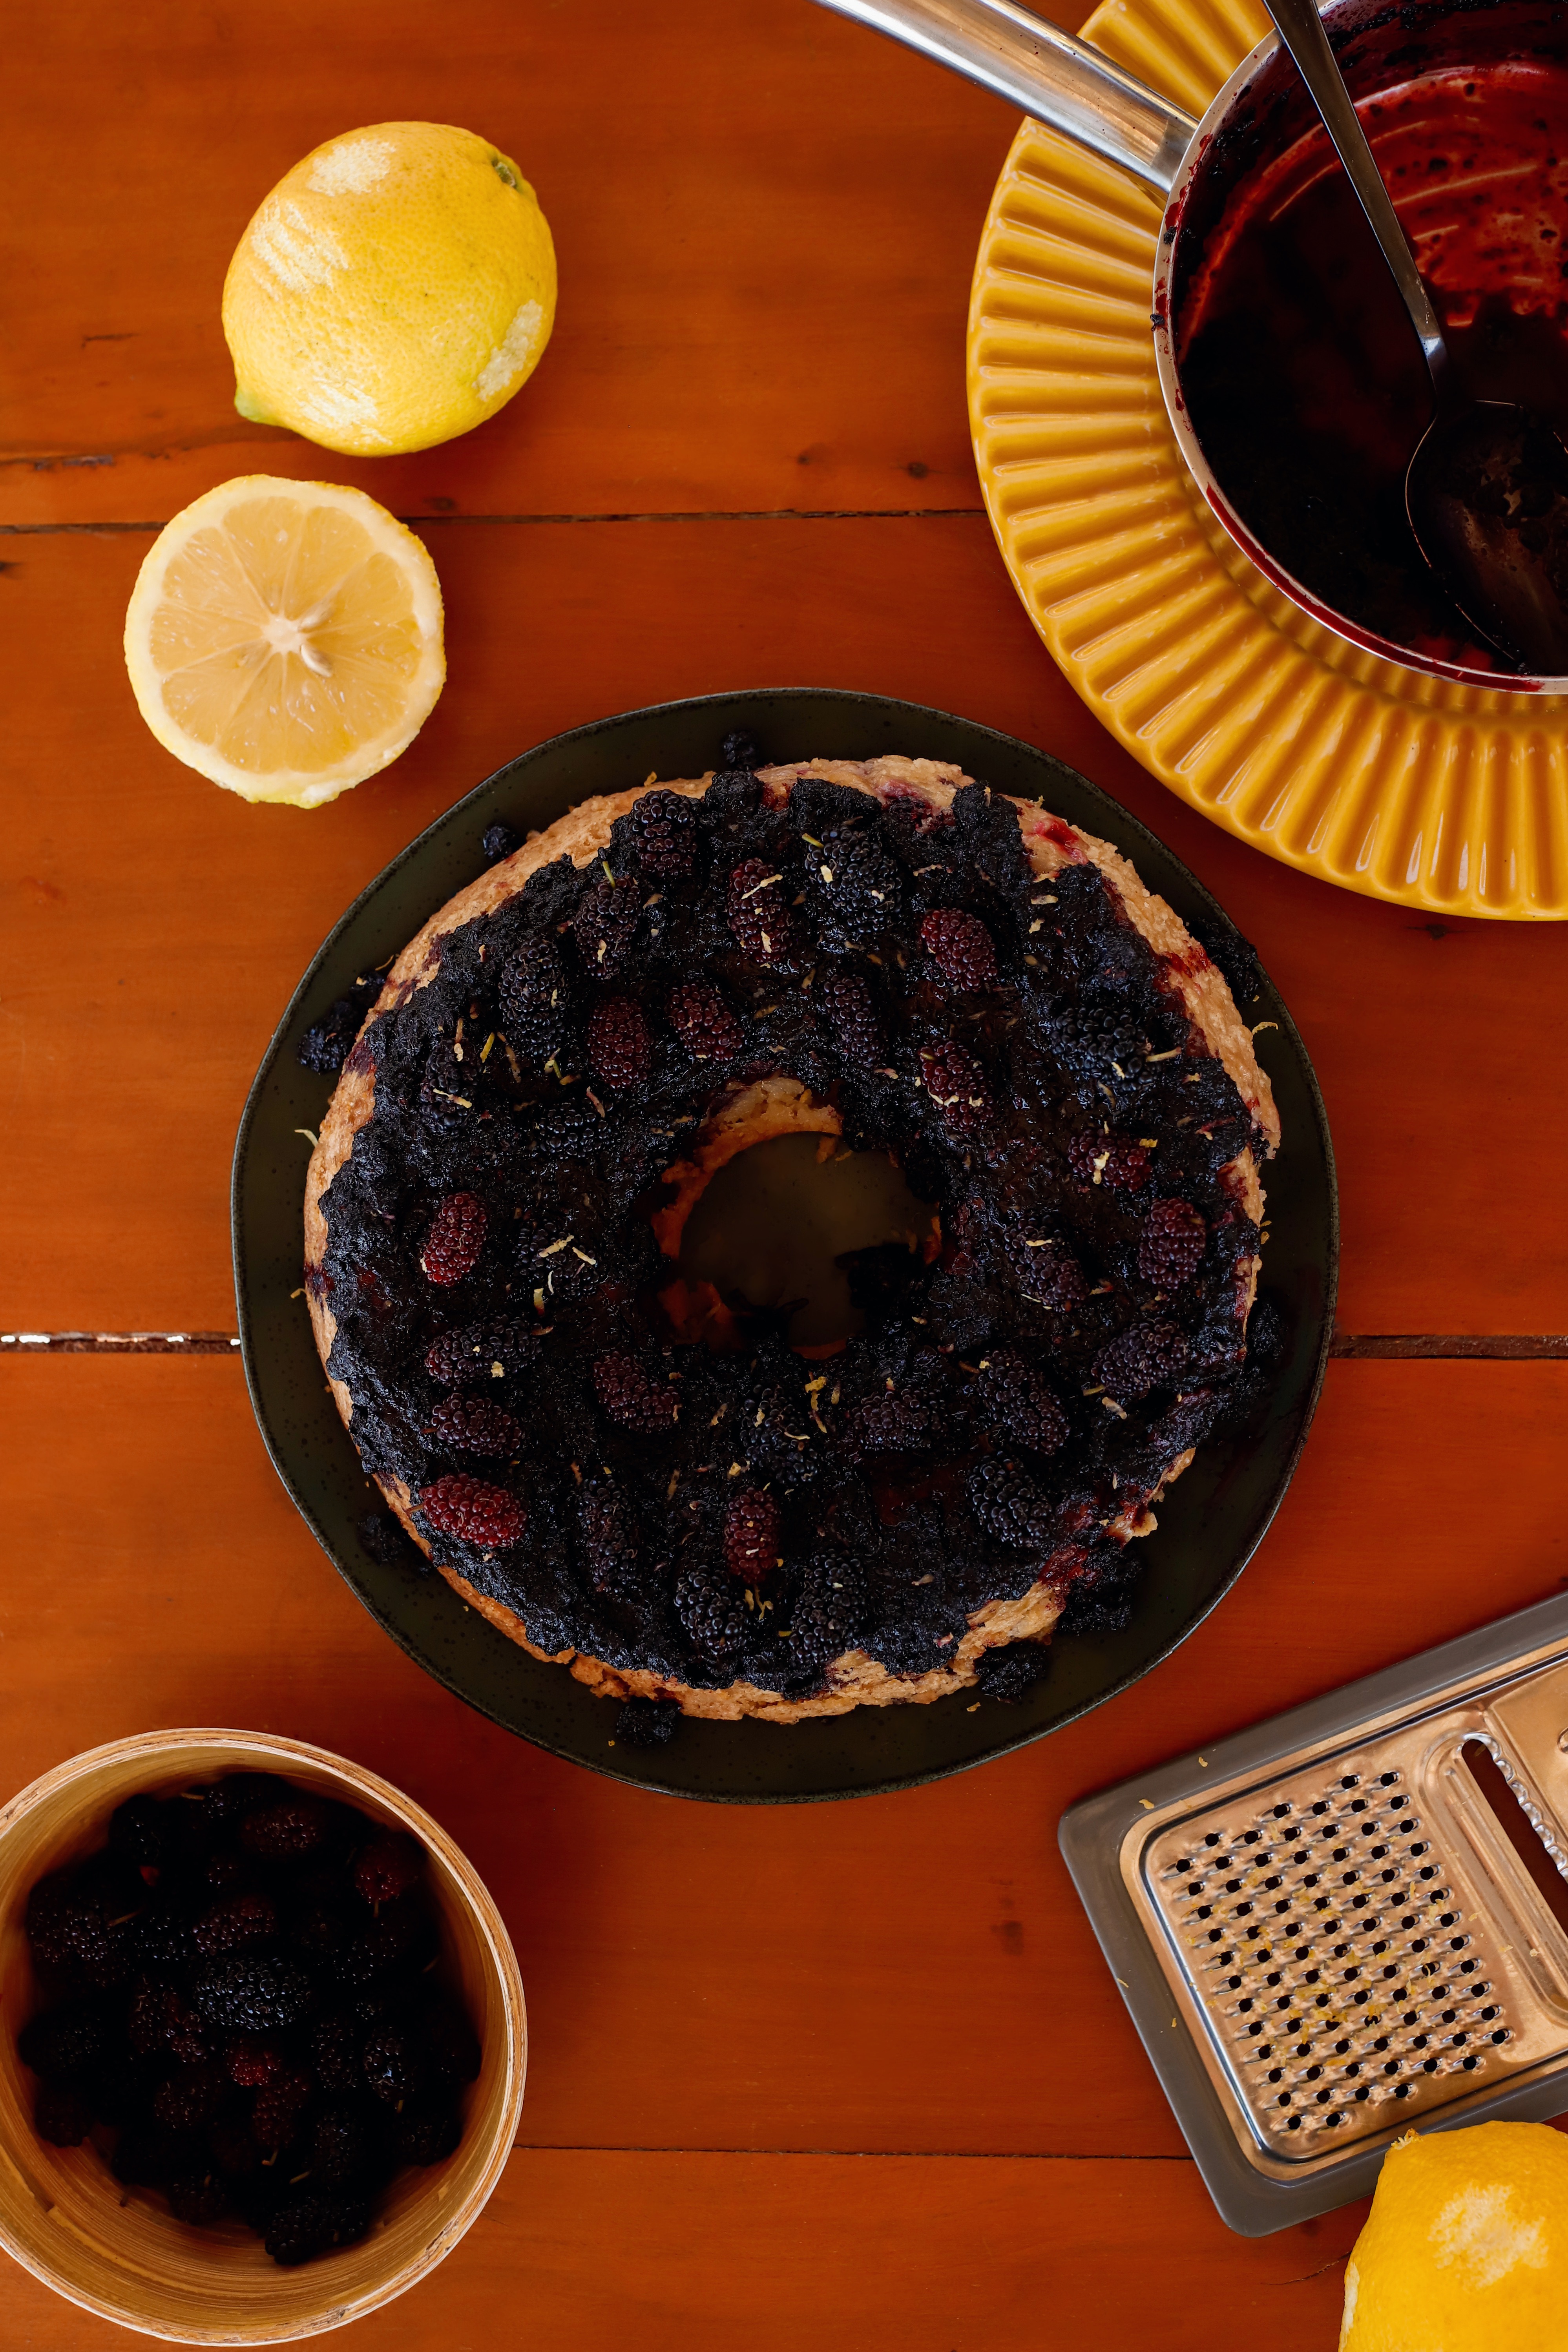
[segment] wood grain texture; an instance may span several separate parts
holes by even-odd
[[[1296,876],[1209,826],[1150,780],[1098,727],[1038,647],[980,519],[439,527],[428,531],[447,594],[451,679],[422,738],[384,777],[318,812],[248,807],[163,754],[136,717],[117,652],[120,620],[148,535],[67,533],[18,540],[0,595],[16,671],[45,685],[12,702],[0,763],[10,828],[0,905],[0,1016],[5,1024],[3,1102],[13,1145],[0,1175],[0,1210],[15,1240],[0,1268],[0,1329],[226,1328],[232,1323],[226,1174],[239,1108],[273,1024],[321,938],[360,888],[412,835],[503,760],[560,729],[649,701],[749,684],[804,682],[875,688],[957,710],[1051,749],[1141,814],[1193,866],[1259,948],[1317,1059],[1340,1160],[1346,1231],[1341,1324],[1353,1332],[1568,1329],[1568,1247],[1554,1154],[1503,1148],[1519,1101],[1550,1129],[1568,1090],[1562,1057],[1542,1057],[1531,1008],[1552,1003],[1568,982],[1568,931],[1558,926],[1430,925]]]
[[[1016,120],[1005,106],[870,34],[797,0],[680,0],[649,10],[610,0],[452,10],[435,26],[421,0],[386,0],[371,15],[343,0],[280,0],[265,13],[157,0],[129,13],[69,0],[57,9],[23,11],[8,47],[15,184],[40,194],[11,220],[9,398],[0,521],[161,520],[226,477],[258,469],[356,483],[402,513],[548,514],[961,506],[979,510],[963,396],[963,327],[974,247]],[[317,143],[357,125],[409,117],[459,123],[496,142],[533,181],[557,244],[563,297],[552,344],[526,394],[479,432],[411,459],[356,462],[240,420],[218,312],[224,273],[246,222],[279,177]]]
[[[488,2352],[488,2347],[547,2347],[556,2352],[800,2352],[803,2345],[924,2352],[990,2352],[1023,2345],[1047,2352],[1122,2346],[1195,2352],[1257,2345],[1274,2352],[1330,2352],[1337,2331],[1343,2260],[1365,2211],[1361,2206],[1260,2242],[1242,2242],[1223,2230],[1189,2162],[1053,2162],[584,2151],[517,2152],[484,2218],[432,2280],[354,2329],[357,2352]],[[19,2273],[6,2275],[6,2342],[19,2352],[122,2352],[123,2333],[70,2310]]]
[[[836,1805],[731,1810],[652,1797],[552,1759],[488,1724],[426,1678],[377,1629],[314,1546],[262,1454],[237,1365],[213,1359],[59,1357],[0,1364],[0,1411],[9,1433],[0,1503],[22,1569],[0,1593],[0,1789],[11,1790],[79,1748],[142,1729],[216,1719],[327,1745],[398,1784],[453,1835],[494,1895],[517,1948],[529,2004],[532,2056],[522,2133],[529,2144],[1100,2157],[1180,2155],[1182,2143],[1065,1874],[1054,1832],[1076,1798],[1561,1588],[1568,1570],[1555,1479],[1568,1369],[1556,1365],[1335,1364],[1318,1424],[1277,1525],[1233,1594],[1164,1666],[1078,1724],[984,1769],[915,1791]],[[1471,1465],[1507,1461],[1506,1479],[1477,1481]]]

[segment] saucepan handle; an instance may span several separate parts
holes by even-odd
[[[1163,196],[1168,194],[1197,125],[1193,117],[1172,106],[1103,55],[1009,0],[821,0],[821,4],[904,42],[992,91],[1079,144],[1131,172]]]

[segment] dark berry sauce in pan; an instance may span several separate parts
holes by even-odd
[[[1328,605],[1376,635],[1429,657],[1489,670],[1507,668],[1502,656],[1479,646],[1420,557],[1404,513],[1405,470],[1433,412],[1422,352],[1327,133],[1318,123],[1237,185],[1181,291],[1176,324],[1180,382],[1194,431],[1222,488],[1265,550]],[[1568,436],[1568,65],[1539,55],[1423,72],[1360,104],[1363,121],[1448,338],[1462,393],[1520,401]]]

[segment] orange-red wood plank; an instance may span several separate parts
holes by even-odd
[[[1568,930],[1555,926],[1436,925],[1299,877],[1223,835],[1152,782],[1089,717],[1035,640],[981,519],[429,527],[447,598],[450,677],[419,743],[385,775],[317,813],[249,807],[210,785],[159,749],[136,716],[117,650],[123,608],[147,536],[71,532],[11,540],[0,602],[15,677],[0,760],[9,824],[0,891],[0,1098],[8,1137],[0,1198],[9,1245],[0,1265],[0,1328],[232,1328],[226,1184],[234,1129],[257,1059],[317,942],[366,881],[423,825],[506,758],[557,730],[643,703],[748,684],[807,682],[879,689],[959,710],[1058,751],[1136,810],[1197,869],[1262,950],[1317,1057],[1339,1153],[1346,1224],[1341,1322],[1352,1332],[1568,1329],[1568,1242],[1555,1146],[1568,1081],[1549,1040],[1568,975]]]
[[[359,482],[402,512],[564,513],[978,505],[963,394],[963,331],[973,249],[1017,117],[999,101],[805,0],[675,0],[653,9],[599,0],[502,10],[386,0],[371,11],[337,0],[277,0],[266,9],[196,9],[164,0],[126,10],[67,0],[15,15],[7,40],[10,187],[30,197],[9,207],[7,382],[0,521],[161,519],[226,476],[262,469]],[[523,395],[481,431],[414,459],[355,463],[237,418],[219,311],[225,268],[247,220],[280,174],[321,140],[364,123],[411,117],[460,123],[496,142],[534,182],[558,245],[562,301],[552,346]]]
[[[895,2345],[903,2352],[1070,2352],[1113,2345],[1195,2352],[1257,2345],[1269,2352],[1331,2352],[1341,2311],[1342,2268],[1364,2206],[1254,2242],[1226,2232],[1188,2162],[1052,2162],[593,2151],[516,2153],[487,2211],[444,2264],[408,2296],[355,2327],[354,2352],[484,2352],[493,2345],[563,2352],[864,2352]],[[18,2271],[5,2274],[6,2343],[21,2352],[118,2352],[129,2340],[119,2329],[72,2309]]]
[[[533,2031],[522,2138],[528,2145],[1176,2157],[1183,2144],[1066,1876],[1055,1839],[1059,1814],[1079,1796],[1568,1584],[1557,1475],[1568,1365],[1337,1363],[1319,1423],[1275,1528],[1234,1592],[1171,1661],[1084,1720],[1005,1759],[921,1790],[841,1804],[729,1809],[655,1797],[554,1760],[484,1721],[426,1678],[379,1632],[315,1548],[261,1452],[237,1361],[56,1357],[0,1362],[0,1408],[7,1431],[0,1499],[11,1564],[0,1598],[0,1798],[77,1750],[140,1728],[213,1721],[277,1730],[343,1751],[408,1789],[466,1847],[500,1901],[519,1948]]]

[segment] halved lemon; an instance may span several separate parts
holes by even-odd
[[[440,585],[431,558],[419,538],[359,489],[260,476],[235,478],[200,498],[165,526],[142,563],[127,611],[124,644],[130,678],[141,713],[158,740],[187,765],[247,799],[314,807],[381,771],[409,746],[438,698],[445,677]]]

